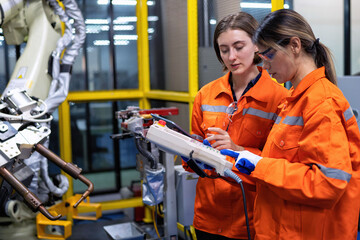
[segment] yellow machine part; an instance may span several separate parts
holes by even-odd
[[[89,197],[86,198],[86,202],[81,202],[77,208],[73,207],[76,202],[81,198],[81,194],[77,194],[63,202],[54,205],[47,209],[52,215],[62,214],[62,216],[70,216],[74,219],[85,220],[95,220],[99,219],[102,215],[101,204],[97,203],[90,203]],[[37,238],[42,239],[55,239],[64,240],[72,235],[72,221],[66,220],[60,220],[52,221],[48,219],[43,215],[40,212],[36,217]],[[51,234],[48,230],[50,226],[59,226],[63,227],[63,235],[59,235]],[[94,212],[96,216],[88,215],[80,215],[78,214],[90,213]]]

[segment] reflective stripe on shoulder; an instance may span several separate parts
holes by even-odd
[[[353,109],[352,111],[351,105],[344,113],[345,120],[347,121],[354,116]]]
[[[346,172],[339,169],[332,168],[328,168],[320,164],[316,164],[320,170],[325,176],[336,179],[343,180],[349,182],[351,178],[352,175]]]
[[[303,126],[304,125],[303,118],[301,116],[297,117],[293,116],[286,116],[282,123],[284,124],[291,125]]]
[[[204,140],[202,136],[195,134],[190,135],[195,139],[198,140],[203,141]]]
[[[219,105],[221,106],[205,105],[201,105],[201,109],[202,111],[215,112],[224,112],[225,114],[227,107],[228,106],[223,106]]]
[[[243,111],[243,115],[247,114],[257,116],[266,119],[275,121],[278,115],[272,112],[267,112],[253,108],[244,108]]]

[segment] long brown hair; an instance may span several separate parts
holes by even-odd
[[[252,38],[258,25],[258,23],[256,19],[251,15],[245,12],[237,12],[239,13],[229,15],[223,18],[217,25],[214,32],[214,36],[213,41],[214,49],[216,53],[218,60],[219,60],[223,67],[223,71],[226,71],[227,69],[221,57],[220,51],[218,43],[218,38],[221,33],[225,32],[230,29],[233,30],[237,30],[237,29],[245,31],[249,36],[251,38]],[[255,65],[261,62],[261,60],[255,53],[253,62]]]
[[[279,49],[283,46],[286,41],[281,40],[290,40],[291,37],[297,37],[301,40],[301,44],[304,51],[312,56],[318,68],[325,66],[325,75],[331,82],[337,85],[336,73],[330,50],[316,38],[308,22],[298,13],[292,10],[286,9],[282,9],[273,12],[267,15],[256,31],[253,37],[253,41],[259,46],[263,46],[264,48],[271,47]]]

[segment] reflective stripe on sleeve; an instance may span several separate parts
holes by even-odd
[[[227,108],[227,106],[223,106],[219,105],[221,106],[205,105],[201,105],[201,109],[202,111],[215,112],[221,112],[225,113]]]
[[[290,116],[286,116],[282,123],[284,124],[291,125],[303,126],[304,124],[303,119],[300,115],[300,117]]]
[[[351,105],[344,113],[345,120],[347,121],[354,116],[353,109],[352,111]]]
[[[275,124],[279,124],[281,121],[282,117],[278,116],[275,121]]]
[[[332,178],[342,180],[349,182],[351,178],[352,175],[346,172],[339,169],[332,168],[328,168],[320,164],[316,164],[322,173],[326,176],[330,178]]]
[[[275,121],[278,115],[272,112],[267,112],[253,108],[244,108],[243,111],[243,115],[247,114],[257,116],[266,119]]]

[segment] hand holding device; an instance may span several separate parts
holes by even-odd
[[[214,168],[216,172],[223,176],[224,176],[224,171],[227,169],[231,170],[233,165],[232,163],[226,160],[226,156],[222,155],[219,151],[202,143],[198,141],[173,130],[167,127],[165,122],[160,121],[156,124],[151,125],[146,135],[146,139],[155,144],[164,151],[182,156],[186,158],[191,156],[194,160],[197,160],[205,164]]]
[[[237,152],[227,149],[226,149],[219,151],[223,154],[232,157],[236,159],[235,166],[240,172],[250,175],[251,173],[255,168],[257,164],[257,163],[263,158],[246,150]]]
[[[206,164],[197,160],[195,160],[196,164],[203,170],[211,170],[214,168],[210,166],[209,166]],[[205,139],[203,142],[204,145],[211,147],[211,144]],[[182,156],[181,157],[183,161],[188,162],[189,158]]]
[[[244,148],[235,144],[232,140],[228,132],[220,128],[214,127],[209,127],[207,130],[213,133],[207,133],[207,137],[206,139],[211,142],[212,141],[216,141],[211,146],[218,150],[227,149],[232,149],[237,151],[241,151],[245,149]]]

